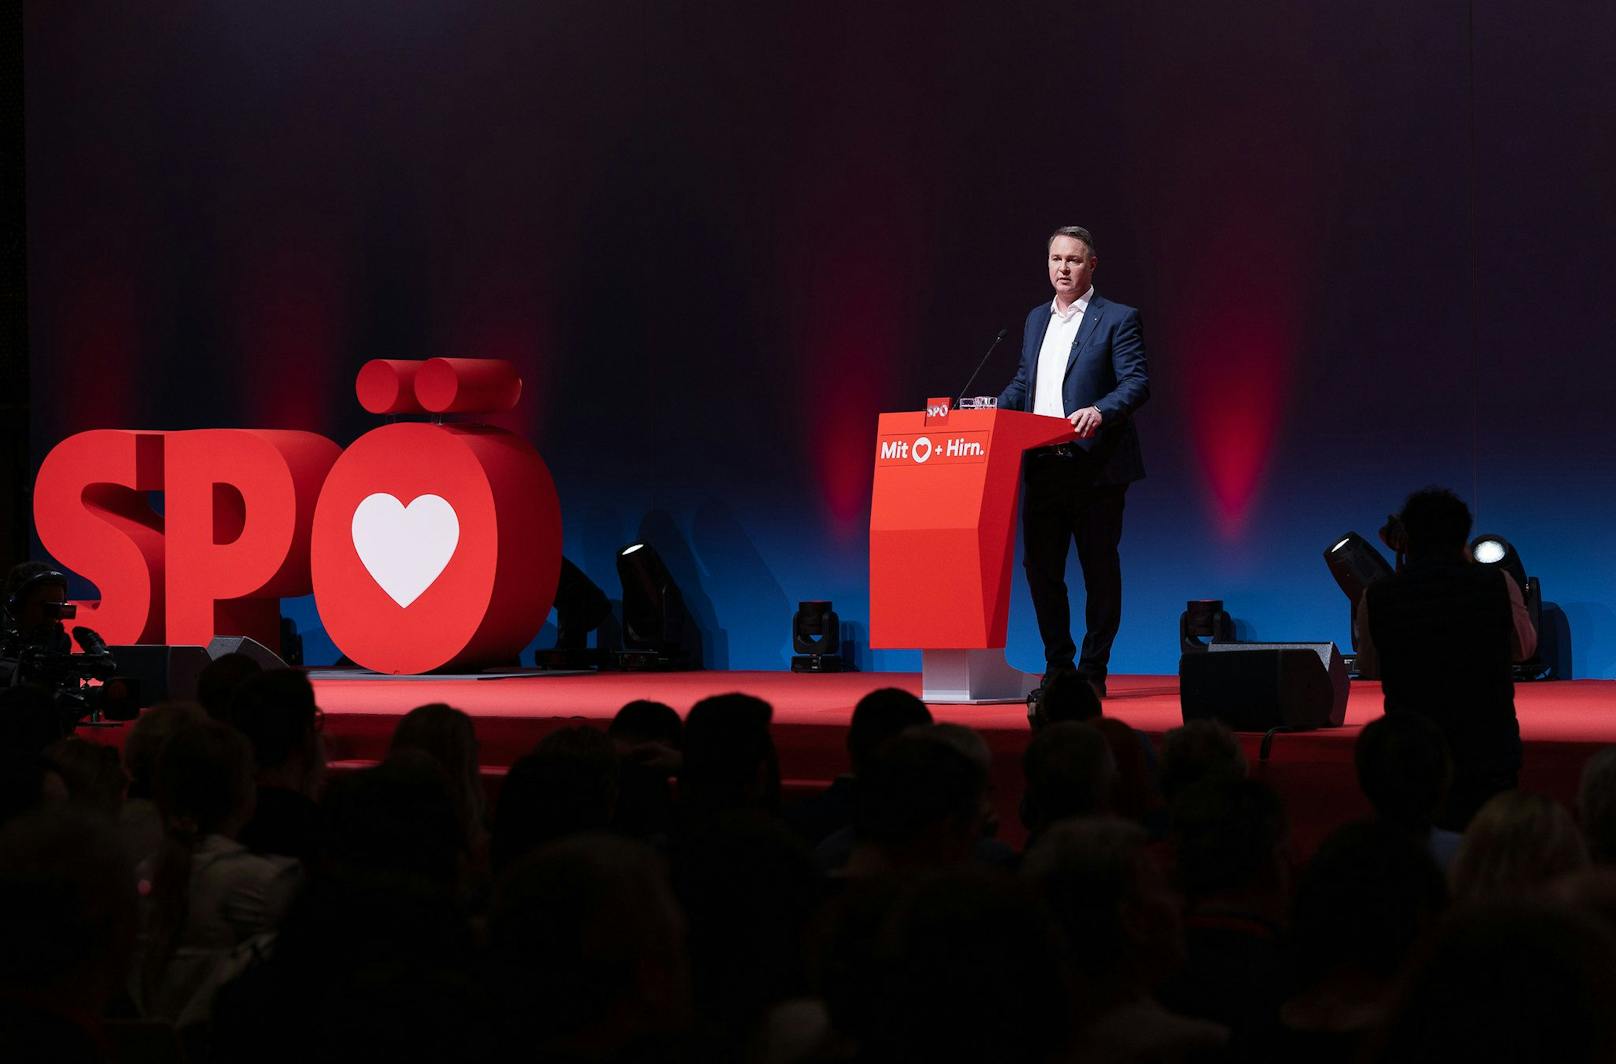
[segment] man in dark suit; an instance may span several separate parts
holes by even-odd
[[[1139,312],[1102,298],[1091,284],[1098,263],[1093,237],[1084,227],[1058,229],[1048,240],[1048,270],[1055,297],[1029,312],[1018,373],[999,398],[999,407],[1067,418],[1073,424],[1073,441],[1028,452],[1024,467],[1024,562],[1046,656],[1045,683],[1056,673],[1076,668],[1104,695],[1108,661],[1121,616],[1120,542],[1127,485],[1145,476],[1132,414],[1149,396],[1148,374]],[[1074,539],[1085,583],[1085,631],[1080,656],[1071,634],[1068,592],[1064,577],[1068,554]]]

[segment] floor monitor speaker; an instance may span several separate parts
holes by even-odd
[[[196,699],[197,682],[201,672],[212,660],[206,648],[192,645],[136,644],[108,647],[118,667],[118,676],[134,682],[136,699],[142,708],[167,701]]]
[[[1181,705],[1183,720],[1217,719],[1236,731],[1264,732],[1281,727],[1298,730],[1341,725],[1344,719],[1349,686],[1346,667],[1335,643],[1214,643],[1204,651],[1184,653],[1179,662]]]
[[[241,653],[255,661],[265,670],[286,669],[287,665],[277,654],[252,638],[243,636],[215,636],[206,649],[211,659],[216,659],[230,653]]]

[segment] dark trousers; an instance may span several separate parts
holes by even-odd
[[[1122,586],[1119,552],[1127,485],[1094,485],[1089,456],[1076,448],[1070,456],[1044,451],[1030,454],[1025,465],[1023,517],[1024,565],[1049,669],[1073,667],[1095,681],[1104,682],[1114,638],[1120,626]],[[1085,584],[1085,632],[1079,657],[1072,637],[1069,594],[1065,578],[1067,560],[1074,540]]]

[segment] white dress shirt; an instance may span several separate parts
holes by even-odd
[[[1066,417],[1070,412],[1064,408],[1063,383],[1073,344],[1094,291],[1093,285],[1063,312],[1055,300],[1051,306],[1052,314],[1044,335],[1038,358],[1033,410],[1035,414],[1059,417]]]

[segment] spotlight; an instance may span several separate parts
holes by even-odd
[[[621,668],[645,670],[674,670],[694,668],[699,661],[699,634],[691,622],[680,591],[654,547],[642,542],[628,545],[618,552],[617,567],[623,590],[623,650],[618,652],[618,662]]]
[[[1540,582],[1537,578],[1528,576],[1516,548],[1501,535],[1485,534],[1474,537],[1469,546],[1470,557],[1479,565],[1501,569],[1510,575],[1520,590],[1533,628],[1538,635],[1538,649],[1532,658],[1515,666],[1516,679],[1526,679],[1554,678],[1553,662],[1556,656],[1555,649],[1544,645],[1546,633],[1542,624],[1542,598]]]
[[[1348,532],[1324,551],[1324,558],[1332,575],[1350,601],[1350,630],[1354,651],[1357,645],[1356,611],[1366,589],[1375,582],[1393,573],[1392,567],[1378,550],[1357,532]]]
[[[801,601],[792,621],[792,644],[796,653],[791,662],[792,672],[839,672],[847,669],[847,664],[841,656],[840,623],[830,601]]]
[[[1200,641],[1204,638],[1212,642],[1232,642],[1235,638],[1234,619],[1224,610],[1222,600],[1189,600],[1179,622],[1179,628],[1182,654],[1206,651],[1208,643]]]
[[[1488,534],[1475,537],[1470,544],[1469,549],[1472,559],[1481,565],[1500,568],[1509,574],[1524,594],[1529,581],[1517,551],[1507,540],[1497,535]]]
[[[554,648],[535,650],[535,666],[544,670],[570,671],[607,668],[610,663],[608,652],[613,642],[611,637],[616,628],[607,624],[613,619],[611,603],[605,592],[568,558],[563,557],[554,601],[557,634]],[[588,646],[589,632],[597,632],[595,648]]]

